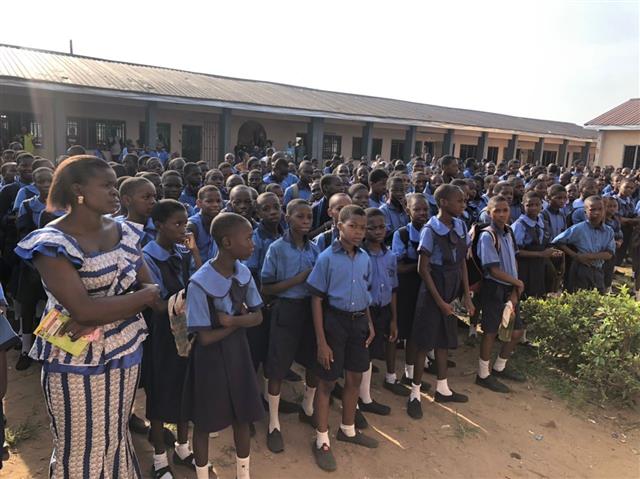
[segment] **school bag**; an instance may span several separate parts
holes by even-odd
[[[178,355],[182,357],[188,357],[193,343],[193,338],[190,338],[187,330],[186,309],[186,289],[183,289],[171,296],[168,300],[168,308],[170,327],[175,342]]]
[[[472,243],[466,261],[469,286],[470,291],[475,293],[479,292],[482,282],[484,274],[481,261],[477,252],[478,241],[482,232],[488,232],[492,237],[495,249],[499,254],[501,245],[498,237],[491,224],[492,223],[482,222],[473,225],[469,233],[471,237]],[[509,225],[505,225],[507,231],[510,235],[515,247],[517,243],[513,231]]]
[[[399,235],[400,239],[404,245],[407,252],[411,243],[416,252],[419,250],[419,242],[410,241],[409,231],[407,226],[403,226],[397,230]]]

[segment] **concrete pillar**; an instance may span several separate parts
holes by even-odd
[[[148,102],[145,110],[145,114],[146,136],[143,140],[146,146],[152,149],[156,147],[157,139],[157,102]]]
[[[406,164],[411,160],[411,158],[415,153],[415,146],[417,134],[417,127],[412,125],[407,130],[405,134],[405,139],[403,151],[403,158]]]
[[[308,127],[308,140],[311,158],[316,158],[322,166],[323,134],[324,136],[324,119],[313,117]]]
[[[53,131],[53,149],[54,155],[53,160],[58,156],[66,153],[67,146],[66,143],[67,123],[65,103],[62,95],[58,94],[53,96],[53,123],[52,127]]]
[[[488,132],[482,132],[482,133],[478,140],[477,147],[477,160],[482,161],[486,159],[488,155]]]
[[[584,146],[582,147],[581,152],[581,158],[585,163],[585,165],[588,164],[589,157],[589,153],[591,144],[590,142],[586,142]]]
[[[544,146],[544,137],[541,137],[537,143],[536,144],[534,150],[534,164],[538,165],[542,165]]]
[[[362,145],[361,150],[362,154],[366,156],[368,161],[371,162],[373,161],[372,155],[373,139],[373,122],[367,122],[363,128],[362,139]]]
[[[567,152],[569,141],[565,139],[559,148],[558,156],[556,161],[559,166],[567,166]]]
[[[225,154],[231,150],[231,109],[227,108],[223,108],[220,116],[219,127],[218,152],[218,165],[224,161]]]
[[[443,155],[452,155],[454,150],[454,145],[453,141],[454,131],[453,129],[448,129],[444,136],[442,156]]]
[[[505,151],[505,160],[510,161],[508,160],[514,159],[517,151],[518,145],[518,135],[513,134],[508,143],[507,148]]]

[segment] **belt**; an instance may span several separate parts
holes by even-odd
[[[327,310],[333,314],[342,318],[351,320],[355,320],[366,316],[366,310],[362,310],[353,312],[346,311],[336,308],[332,306],[328,306]]]

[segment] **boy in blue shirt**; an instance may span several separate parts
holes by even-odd
[[[319,251],[323,251],[327,248],[338,238],[339,232],[337,226],[339,214],[342,208],[353,203],[348,194],[344,193],[336,193],[330,198],[327,213],[333,222],[330,229],[317,235],[312,241],[318,246]]]
[[[480,291],[481,315],[481,324],[484,335],[481,343],[478,373],[475,380],[476,384],[495,392],[506,393],[511,390],[504,384],[496,377],[522,382],[526,379],[519,373],[506,368],[506,363],[523,335],[524,325],[519,313],[518,300],[524,289],[524,284],[518,277],[516,257],[517,248],[513,233],[507,223],[510,218],[510,202],[502,194],[490,198],[487,209],[491,224],[480,233],[477,246],[477,255],[481,262],[484,273]],[[492,350],[505,309],[511,306],[514,323],[513,331],[509,343],[504,343],[491,371],[489,366]]]
[[[303,199],[293,199],[287,206],[286,218],[289,228],[282,237],[271,244],[267,251],[261,273],[262,288],[263,294],[274,297],[271,313],[272,318],[269,336],[269,343],[264,375],[268,378],[267,397],[269,409],[269,421],[267,439],[267,444],[270,451],[276,453],[284,451],[284,444],[281,432],[278,414],[281,386],[294,360],[306,367],[306,381],[302,405],[299,413],[300,421],[313,424],[313,402],[317,385],[317,379],[313,371],[315,364],[315,337],[311,315],[310,299],[311,293],[306,284],[306,280],[316,261],[319,251],[315,244],[307,239],[306,235],[310,230],[312,222],[312,207]]]
[[[615,253],[614,231],[604,223],[605,215],[604,203],[600,196],[590,196],[584,201],[585,221],[574,225],[562,233],[553,240],[553,244],[557,245],[572,260],[568,276],[566,288],[569,292],[574,292],[580,289],[596,289],[602,293],[605,289],[604,282],[604,263],[612,258]]]
[[[210,226],[214,218],[221,212],[223,205],[222,196],[218,188],[212,185],[204,185],[198,192],[197,206],[200,210],[188,219],[187,229],[193,234],[203,263],[215,257],[217,251],[217,246],[211,234]]]
[[[409,217],[405,210],[406,206],[406,189],[404,181],[401,176],[393,176],[388,179],[387,186],[389,193],[389,197],[386,203],[379,208],[384,213],[386,226],[386,235],[385,239],[390,243],[394,232],[401,227],[406,226],[409,222]]]
[[[299,166],[298,170],[299,178],[298,182],[286,188],[284,192],[284,201],[285,208],[291,200],[299,198],[310,202],[311,194],[310,183],[311,183],[313,172],[313,167],[310,161],[302,161]]]
[[[321,469],[331,471],[336,470],[336,462],[330,447],[328,427],[329,400],[336,381],[344,371],[345,383],[342,399],[342,422],[336,439],[372,448],[378,447],[377,441],[364,435],[355,429],[355,414],[362,373],[368,370],[370,361],[368,347],[375,335],[368,308],[371,302],[369,290],[371,275],[371,267],[368,256],[359,246],[364,238],[366,230],[366,215],[363,209],[354,205],[348,205],[340,212],[338,226],[340,237],[327,249],[321,253],[307,281],[312,293],[312,312],[317,344],[317,374],[320,381],[316,392],[315,415],[317,426],[317,435],[312,447],[316,462]]]
[[[187,163],[183,170],[183,176],[185,184],[184,190],[182,191],[178,200],[183,203],[188,204],[192,207],[196,206],[198,191],[202,183],[202,173],[199,165],[195,163]]]

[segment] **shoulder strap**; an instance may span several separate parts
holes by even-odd
[[[409,243],[409,232],[407,227],[405,226],[399,228],[398,231],[399,236],[405,247],[406,248],[408,249]]]
[[[331,246],[332,240],[332,229],[329,229],[323,234],[324,246],[326,248],[330,246]]]
[[[299,198],[299,185],[296,183],[292,185],[292,199],[296,199]]]

